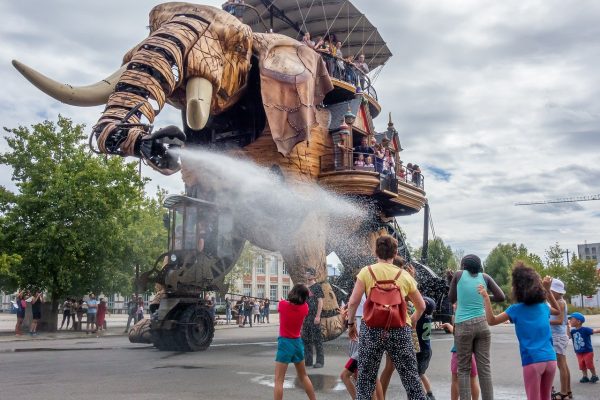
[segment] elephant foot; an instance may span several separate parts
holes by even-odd
[[[137,322],[129,332],[129,341],[132,343],[144,343],[151,344],[153,343],[150,329],[151,323],[151,319],[143,319]]]
[[[331,285],[327,282],[322,282],[321,285],[324,295],[323,308],[321,316],[321,329],[324,342],[325,341],[333,340],[338,337],[344,332],[346,328],[343,317],[340,313],[339,305],[335,294]]]

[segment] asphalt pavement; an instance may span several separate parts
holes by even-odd
[[[160,352],[148,345],[131,344],[116,326],[107,336],[95,337],[65,334],[53,338],[42,335],[36,338],[18,339],[8,335],[0,336],[0,399],[39,398],[46,400],[61,399],[170,399],[272,399],[274,359],[278,329],[276,323],[243,329],[232,326],[218,328],[212,345],[206,352],[190,353]],[[524,399],[518,344],[511,325],[493,327],[492,367],[496,399]],[[347,338],[344,334],[340,339],[325,344],[326,363],[323,369],[308,369],[317,392],[318,399],[349,399],[338,376],[346,360]],[[428,373],[437,399],[448,400],[450,395],[449,351],[452,345],[452,336],[436,330],[432,338],[433,356]],[[569,356],[576,399],[600,400],[600,385],[575,383],[579,380],[575,355]],[[304,393],[295,383],[293,368],[287,373],[285,399],[305,399]],[[407,399],[399,379],[394,375],[387,399]],[[595,347],[600,344],[600,338],[594,338]],[[597,353],[594,361],[600,366]]]

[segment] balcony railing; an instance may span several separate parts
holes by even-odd
[[[321,55],[325,63],[330,76],[333,78],[343,81],[352,85],[355,87],[360,87],[362,91],[377,100],[377,94],[372,84],[368,75],[359,69],[353,64],[341,58],[332,55],[326,52],[318,51]]]
[[[408,169],[403,165],[395,164],[391,165],[380,158],[371,153],[366,153],[346,151],[340,151],[340,153],[320,156],[320,173],[339,171],[361,171],[378,172],[382,182],[382,190],[391,190],[383,186],[395,185],[396,187],[393,191],[397,193],[397,182],[403,182],[424,190],[424,176],[420,172]],[[368,162],[369,158],[371,162]]]

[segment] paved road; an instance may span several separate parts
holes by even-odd
[[[213,346],[208,351],[199,353],[182,353],[160,352],[146,345],[131,345],[124,336],[14,341],[7,338],[0,342],[0,399],[37,398],[46,400],[61,399],[100,399],[104,400],[139,399],[268,399],[272,397],[273,363],[277,326],[271,325],[258,328],[224,329],[217,331]],[[518,348],[512,326],[493,327],[493,371],[497,399],[524,399]],[[320,398],[333,399],[344,399],[348,398],[337,376],[345,361],[346,338],[326,343],[326,367],[319,370],[309,369]],[[448,370],[452,337],[437,331],[433,337],[434,356],[428,374],[433,381],[436,397],[441,400],[448,399],[450,378]],[[574,383],[577,399],[600,399],[600,385]],[[295,388],[293,372],[287,381],[285,399],[304,399],[303,390]],[[397,376],[392,379],[390,399],[406,399],[399,380]],[[572,369],[577,378],[575,355],[569,358]],[[595,338],[595,345],[600,344],[600,338]],[[597,354],[596,362],[600,365]]]

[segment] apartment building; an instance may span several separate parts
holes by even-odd
[[[592,260],[596,261],[599,275],[600,273],[600,265],[598,262],[600,255],[600,243],[589,243],[585,242],[587,243],[577,245],[578,255],[578,259],[588,260]],[[592,296],[584,296],[576,295],[572,296],[571,300],[571,304],[579,306],[583,305],[586,307],[596,307],[600,308],[600,287],[596,294]]]

